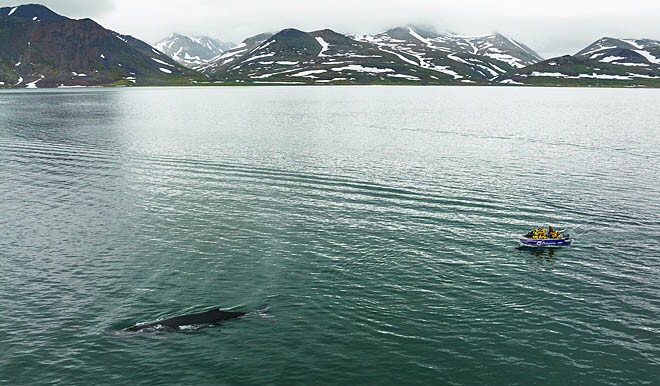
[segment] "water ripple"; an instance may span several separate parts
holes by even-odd
[[[370,105],[373,90],[354,89],[350,107],[335,87],[319,97],[306,88],[288,95],[274,89],[263,94],[238,88],[230,98],[223,89],[212,95],[229,105],[246,91],[264,110],[300,94],[285,126],[282,114],[247,111],[188,124],[151,101],[179,107],[184,92],[189,119],[215,109],[204,90],[91,91],[83,94],[35,94],[33,104],[46,114],[40,123],[27,120],[21,96],[1,94],[0,129],[0,270],[4,284],[0,289],[0,307],[9,311],[0,322],[0,383],[25,384],[155,383],[244,384],[548,384],[653,384],[658,364],[660,237],[660,189],[652,160],[657,159],[657,146],[635,139],[605,143],[567,133],[563,125],[545,127],[557,140],[540,141],[531,128],[511,124],[510,116],[487,110],[499,123],[453,115],[453,108],[432,118],[403,123],[388,100]],[[246,317],[211,328],[191,328],[178,333],[126,334],[120,330],[135,323],[191,312],[212,306],[251,311]],[[549,222],[573,234],[575,246],[555,250],[516,249],[516,235],[536,225]],[[401,98],[431,111],[436,101],[455,103],[433,90],[402,90]],[[329,116],[312,102],[319,98],[345,107],[340,114]],[[532,166],[542,151],[565,160],[550,168]],[[601,121],[603,138],[616,139],[619,134]],[[535,104],[527,106],[535,115],[552,116],[559,106],[538,112]],[[83,101],[91,116],[78,118],[74,113]],[[145,121],[144,110],[164,113]],[[443,90],[461,99],[465,91]],[[125,369],[135,367],[141,372],[129,376]],[[532,119],[516,108],[524,123]],[[257,312],[269,303],[267,317]],[[552,98],[535,89],[551,105]],[[488,103],[509,103],[494,97]]]

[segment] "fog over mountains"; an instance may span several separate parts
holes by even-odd
[[[108,85],[138,85],[303,84],[393,84],[599,86],[660,87],[660,42],[649,39],[602,38],[575,54],[545,59],[524,43],[500,33],[475,37],[466,37],[447,32],[439,33],[432,28],[409,25],[392,28],[377,34],[343,34],[327,29],[306,32],[293,28],[251,36],[238,44],[222,42],[211,38],[172,34],[151,46],[135,38],[108,30],[89,19],[74,20],[57,14],[40,4],[0,8],[0,87],[42,87]]]

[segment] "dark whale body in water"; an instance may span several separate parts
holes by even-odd
[[[166,319],[148,323],[138,324],[124,330],[134,332],[146,330],[152,330],[160,328],[167,330],[177,330],[182,326],[192,325],[215,324],[225,320],[237,318],[246,314],[246,312],[223,311],[218,308],[199,313],[188,314]]]

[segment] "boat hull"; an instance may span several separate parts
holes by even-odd
[[[571,241],[569,238],[547,239],[538,239],[528,238],[520,235],[519,239],[520,243],[527,246],[542,247],[547,247],[566,246],[571,245]]]

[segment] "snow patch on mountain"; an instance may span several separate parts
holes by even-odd
[[[636,50],[634,51],[641,55],[645,58],[651,63],[656,64],[660,64],[660,59],[657,58],[649,52],[644,50]]]
[[[26,88],[34,89],[38,88],[37,85],[37,83],[45,78],[45,76],[44,75],[40,75],[39,78],[31,82],[26,84]]]
[[[249,58],[246,59],[245,62],[248,62],[263,58],[270,57],[274,56],[275,54],[274,52],[270,52],[265,54],[253,56]]]
[[[635,63],[617,62],[612,62],[611,64],[623,66],[634,67],[648,67],[649,65],[645,63]]]
[[[637,42],[636,40],[628,39],[622,39],[620,40],[631,45],[640,50],[645,48],[644,46],[638,43]]]
[[[318,36],[319,37],[314,37],[321,46],[321,51],[319,52],[318,57],[320,57],[329,56],[323,53],[329,49],[329,45],[330,46],[322,37]]]
[[[420,35],[411,27],[408,28],[408,29],[411,36],[412,36],[423,43],[430,48],[435,48],[432,43],[431,40],[425,38]]]
[[[632,78],[629,74],[628,76],[613,74],[599,74],[594,72],[575,75],[570,75],[558,72],[553,73],[533,71],[529,76],[534,77],[551,77],[569,79],[592,79],[615,80],[632,80]]]
[[[416,66],[420,66],[420,63],[412,60],[397,52],[388,50],[386,49],[382,49],[383,52],[386,52],[392,54],[396,56],[403,61],[412,65]]]
[[[631,76],[626,76],[607,74],[599,74],[593,73],[591,74],[580,74],[579,73],[578,78],[598,79],[619,80],[631,80]],[[570,78],[574,78],[576,77],[572,77]]]
[[[155,58],[150,58],[154,61],[160,64],[165,65],[170,67],[174,67],[174,66],[162,60]]]
[[[498,83],[505,84],[520,85],[524,85],[524,83],[515,81],[511,79],[505,79],[501,81]]]
[[[510,55],[505,54],[491,53],[486,53],[484,55],[492,58],[506,63],[512,66],[513,67],[520,68],[524,67],[524,64],[520,63],[520,60]]]
[[[626,59],[626,57],[618,56],[608,56],[598,60],[603,63],[608,63],[621,59]]]
[[[268,41],[259,45],[250,51],[250,53],[252,53],[256,51],[260,51],[263,50],[271,45],[277,41],[274,39],[269,41]]]
[[[605,50],[614,49],[618,47],[616,46],[605,46],[603,47],[599,47],[592,50],[583,54],[585,56],[587,56],[594,53]]]
[[[317,78],[317,77],[313,75],[325,73],[328,71],[326,70],[310,70],[306,71],[303,71],[298,73],[287,75],[290,77],[302,77]]]
[[[570,76],[559,72],[549,73],[551,72],[542,72],[534,71],[528,76],[537,77],[562,77],[564,78]]]
[[[332,71],[338,72],[347,71],[352,71],[370,73],[379,73],[396,72],[392,69],[388,68],[366,67],[365,66],[352,64],[353,65],[349,65],[342,67],[332,68]]]
[[[400,78],[412,81],[417,81],[421,80],[419,77],[411,75],[401,74],[387,74],[388,77],[396,78]]]

